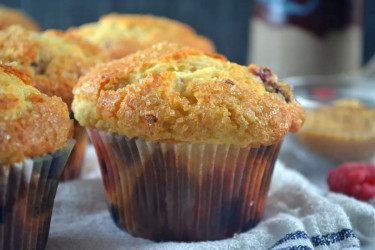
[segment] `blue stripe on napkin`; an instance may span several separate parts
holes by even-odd
[[[291,246],[277,249],[280,250],[312,250],[312,248],[306,245],[300,245],[296,246]]]
[[[283,243],[290,240],[305,239],[310,239],[308,234],[306,232],[302,231],[296,231],[296,232],[285,235],[284,238],[283,238],[275,243],[270,249]]]
[[[307,233],[303,231],[298,231],[291,233],[287,234],[281,239],[274,244],[270,249],[274,248],[274,247],[283,243],[290,240],[303,239],[309,239],[309,237]]]
[[[315,248],[316,247],[325,245],[327,246],[343,241],[349,238],[356,238],[355,232],[351,229],[343,229],[335,233],[329,233],[324,235],[320,235],[314,236],[310,238],[306,232],[302,231],[298,231],[291,233],[286,234],[283,238],[278,241],[268,250],[273,249],[277,246],[289,241],[293,240],[304,239],[309,240]],[[313,249],[306,245],[295,245],[290,247],[279,248],[279,250],[308,250]],[[361,248],[358,246],[351,246],[354,247]]]
[[[328,246],[337,242],[342,241],[348,238],[356,238],[356,236],[353,230],[349,229],[342,229],[342,230],[336,233],[331,233],[324,235],[320,235],[312,237],[311,236],[311,241],[314,247],[320,246],[322,245],[326,245]]]

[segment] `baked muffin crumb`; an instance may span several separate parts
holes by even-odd
[[[68,32],[79,37],[86,39],[104,49],[112,59],[116,59],[121,58],[142,49],[147,48],[154,44],[164,41],[171,42],[200,49],[209,52],[214,52],[215,48],[214,44],[208,38],[198,35],[192,28],[187,25],[172,19],[150,15],[124,14],[111,13],[100,18],[98,22],[85,24],[79,27],[69,29]]]
[[[13,25],[18,25],[28,30],[32,30],[36,31],[41,30],[39,26],[31,17],[21,10],[8,7],[1,5],[0,6],[0,30],[5,29]]]
[[[44,32],[37,32],[26,30],[17,26],[12,26],[4,30],[0,31],[0,59],[3,64],[10,64],[31,78],[34,86],[42,92],[50,96],[60,96],[70,107],[73,97],[72,90],[81,75],[85,74],[99,63],[107,60],[107,58],[101,49],[83,40],[60,31],[54,30],[48,30]]]
[[[248,67],[229,62],[221,55],[207,53],[194,49],[168,43],[161,43],[143,51],[139,51],[122,59],[108,63],[97,68],[81,79],[74,90],[73,110],[76,118],[83,126],[93,127],[110,132],[125,135],[130,138],[135,137],[153,141],[169,141],[183,143],[230,144],[259,147],[257,146],[274,144],[282,139],[288,131],[297,132],[303,123],[304,115],[302,107],[297,103],[289,86],[282,82],[272,73],[275,85],[282,90],[288,97],[289,102],[277,92],[268,90],[261,77],[252,73],[253,69],[262,67],[254,65]]]
[[[49,97],[41,93],[31,85],[31,80],[25,75],[11,67],[0,64],[0,164],[10,164],[21,161],[26,158],[40,156],[57,151],[63,147],[71,136],[73,131],[73,122],[70,120],[67,105],[58,97]]]

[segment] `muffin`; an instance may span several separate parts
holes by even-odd
[[[296,101],[289,86],[279,80],[268,68],[252,65],[248,67],[229,62],[223,56],[168,43],[161,43],[121,59],[102,65],[80,79],[74,90],[74,99],[72,107],[80,124],[87,127],[99,160],[110,212],[117,225],[132,235],[159,241],[192,241],[221,239],[253,227],[261,219],[274,164],[283,138],[289,131],[297,132],[303,124],[304,111]]]
[[[196,34],[194,30],[187,25],[171,19],[149,15],[123,14],[111,14],[102,16],[98,22],[94,23],[85,24],[77,28],[71,28],[68,32],[85,39],[99,46],[105,50],[112,59],[116,59],[121,58],[138,50],[147,48],[154,44],[164,41],[185,45],[209,52],[214,52],[215,48],[212,42],[207,38]]]
[[[77,82],[79,77],[86,73],[99,63],[107,59],[101,49],[77,38],[63,33],[63,32],[51,30],[41,33],[39,32],[29,31],[17,26],[13,26],[0,32],[0,60],[4,63],[9,63],[27,75],[31,77],[33,85],[42,92],[50,96],[56,95],[62,98],[68,105],[69,109],[73,98],[72,89]],[[83,157],[88,138],[85,130],[76,123],[74,137],[77,142],[70,159],[67,167],[64,171],[63,178],[64,180],[76,178],[80,175]]]
[[[341,163],[351,161],[370,161],[375,155],[375,109],[356,99],[339,99],[328,105],[323,106],[307,111],[306,115],[307,119],[304,127],[296,136],[299,143],[312,152],[325,158],[337,163]]]
[[[49,97],[31,86],[32,82],[27,76],[11,67],[0,64],[0,194],[0,235],[0,249],[44,249],[47,240],[54,199],[61,174],[74,143],[71,139],[73,129],[73,122],[69,117],[69,112],[65,103],[58,97]]]
[[[12,25],[18,25],[28,30],[32,30],[36,31],[40,30],[40,29],[37,23],[29,16],[21,10],[11,8],[1,5],[0,6],[0,30],[5,29],[8,27]]]

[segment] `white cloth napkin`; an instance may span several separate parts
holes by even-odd
[[[147,240],[133,237],[116,227],[107,210],[103,186],[100,179],[83,180],[60,184],[57,194],[53,213],[47,250],[61,249],[80,250],[88,249],[92,250],[101,249],[153,249],[157,250],[174,249],[178,250],[197,249],[217,250],[238,249],[270,249],[274,250],[313,249],[375,249],[375,208],[368,203],[358,201],[343,195],[331,193],[324,193],[296,171],[287,168],[277,161],[272,181],[267,205],[263,220],[253,229],[224,240],[208,242],[184,243],[171,242],[157,243]],[[93,177],[98,177],[97,165],[94,172],[87,171],[86,175]],[[98,164],[93,159],[90,164]]]

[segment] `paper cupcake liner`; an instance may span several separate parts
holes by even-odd
[[[64,181],[72,180],[76,179],[80,177],[83,165],[83,161],[86,148],[88,140],[88,136],[85,128],[80,126],[76,120],[75,119],[74,126],[74,133],[73,138],[75,139],[76,143],[71,153],[65,168],[61,176],[61,180]]]
[[[94,129],[89,129],[89,135],[97,153],[100,165],[110,212],[116,224],[121,228],[133,235],[158,241],[189,241],[212,240],[226,238],[255,226],[261,218],[265,207],[268,190],[274,165],[281,143],[265,147],[253,148],[242,148],[232,145],[176,144],[171,143],[149,142],[139,139],[128,139],[127,137],[108,133]]]
[[[36,158],[32,158],[26,159],[22,162],[9,165],[0,165],[0,250],[12,250],[21,249],[25,250],[32,249],[44,249],[48,238],[49,228],[54,200],[61,174],[71,151],[74,145],[74,140],[70,140],[64,148],[52,154]]]

